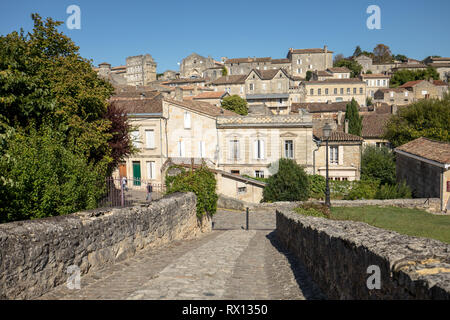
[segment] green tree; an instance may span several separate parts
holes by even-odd
[[[396,60],[403,62],[407,62],[408,61],[408,57],[404,55],[400,54],[395,54],[397,55],[393,55],[392,57],[395,61]]]
[[[392,76],[390,82],[390,86],[394,88],[400,86],[409,81],[422,80],[426,80],[430,79],[439,80],[439,74],[434,67],[428,67],[424,70],[400,70],[395,72]]]
[[[383,44],[379,44],[374,48],[373,53],[374,54],[373,61],[375,63],[387,63],[392,61],[392,56],[389,47]]]
[[[294,160],[290,159],[281,158],[278,163],[279,169],[277,173],[269,177],[267,184],[263,192],[263,201],[267,202],[282,201],[303,201],[308,199],[309,195],[309,181],[308,176],[305,172],[303,167],[299,166]]]
[[[371,106],[372,104],[372,97],[367,97],[366,100],[366,104],[367,106]]]
[[[348,127],[350,135],[351,134],[361,136],[362,124],[362,116],[359,115],[358,106],[358,105],[354,98],[352,98],[351,102],[346,105],[346,108],[345,119],[349,121]]]
[[[221,72],[222,72],[222,76],[227,76],[228,74],[228,69],[224,66],[223,65]]]
[[[306,81],[309,81],[311,79],[312,75],[312,71],[308,70],[306,73]]]
[[[353,55],[353,57],[357,57],[362,54],[362,51],[359,45],[355,48]]]
[[[372,74],[372,71],[370,70],[368,70],[364,73],[367,74]]]
[[[364,148],[362,153],[361,160],[361,179],[366,180],[379,180],[381,184],[387,184],[391,185],[395,184],[396,180],[396,170],[394,154],[389,148],[385,147],[378,147],[369,145]]]
[[[450,94],[445,94],[442,100],[436,99],[425,99],[417,101],[406,108],[401,108],[398,113],[391,118],[386,127],[386,131],[384,137],[395,147],[399,146],[420,137],[425,137],[436,140],[450,142],[450,132],[449,128],[450,118]]]
[[[361,73],[362,69],[362,66],[357,62],[353,60],[343,59],[334,63],[334,67],[346,67],[351,70],[351,77],[353,78],[357,76]]]
[[[224,98],[221,103],[221,105],[224,109],[229,110],[241,115],[246,115],[248,114],[248,110],[247,101],[239,96],[237,95],[233,95]]]

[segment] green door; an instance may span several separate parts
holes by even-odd
[[[133,185],[136,186],[140,186],[141,184],[141,169],[140,162],[133,162]]]

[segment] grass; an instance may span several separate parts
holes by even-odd
[[[450,243],[450,216],[434,215],[423,210],[403,208],[393,207],[365,206],[363,207],[335,207],[331,208],[331,219],[340,220],[348,220],[365,222],[373,226],[397,232],[403,234],[420,237],[432,238],[443,242]]]

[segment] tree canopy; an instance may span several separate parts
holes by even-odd
[[[352,78],[356,77],[361,73],[362,69],[362,67],[357,61],[353,60],[346,59],[342,59],[334,63],[334,67],[346,67],[351,70],[351,76]]]
[[[398,114],[393,116],[388,123],[385,131],[384,138],[391,142],[394,148],[420,137],[425,137],[436,140],[450,142],[450,132],[449,128],[450,118],[450,95],[446,94],[441,100],[437,99],[422,99],[404,108],[400,108]]]
[[[346,105],[346,109],[345,118],[349,120],[348,129],[348,133],[356,135],[361,136],[362,124],[362,116],[359,115],[358,106],[358,105],[354,98],[352,98],[351,102]]]
[[[390,50],[388,46],[383,44],[379,44],[374,48],[373,52],[374,56],[373,58],[373,62],[378,63],[387,63],[392,61],[392,55]]]
[[[233,95],[224,98],[221,103],[221,106],[225,109],[229,110],[241,115],[246,115],[248,114],[248,110],[247,101],[239,96],[237,95]]]
[[[435,80],[439,80],[439,74],[435,68],[431,67],[427,67],[427,69],[423,70],[400,70],[395,72],[392,76],[390,80],[390,87],[396,87],[400,86],[409,81],[422,80],[427,80],[431,78]]]

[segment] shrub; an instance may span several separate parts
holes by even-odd
[[[169,194],[177,192],[193,192],[197,197],[197,217],[200,218],[204,215],[207,214],[212,216],[216,211],[217,207],[217,202],[218,196],[216,192],[216,180],[214,174],[203,164],[199,169],[192,171],[181,170],[179,174],[175,176],[166,176],[166,185],[167,189],[166,193]]]
[[[392,151],[386,147],[366,146],[363,151],[361,161],[361,179],[365,180],[367,179],[371,180],[376,179],[380,180],[380,184],[395,184],[396,180],[396,168],[394,155]]]
[[[377,190],[379,186],[379,181],[375,180],[361,180],[359,181],[355,181],[350,191],[347,196],[344,197],[345,200],[370,199],[374,199],[377,192]]]
[[[263,202],[282,201],[303,201],[308,199],[309,193],[309,185],[308,176],[304,170],[304,168],[298,165],[294,160],[281,158],[279,161],[279,169],[277,173],[269,177],[268,182],[263,192]]]
[[[233,95],[224,98],[221,103],[221,106],[225,109],[232,111],[240,115],[247,115],[248,113],[248,108],[247,101],[239,96],[240,95]]]
[[[399,184],[391,185],[385,184],[380,187],[375,196],[376,199],[393,199],[408,198],[412,198],[412,194],[411,190],[407,184],[403,181],[403,182]]]
[[[310,192],[309,196],[316,199],[325,197],[326,181],[326,180],[324,176],[315,174],[317,175],[308,175]]]
[[[104,190],[104,183],[105,175],[99,172],[106,172],[106,168],[102,170],[87,161],[86,157],[81,154],[75,154],[66,148],[64,140],[64,135],[49,128],[44,128],[40,130],[30,129],[30,134],[25,134],[22,129],[15,133],[7,143],[3,157],[0,162],[0,176],[5,183],[0,183],[0,222],[30,219],[67,214],[82,210],[95,208]]]
[[[343,199],[348,195],[352,188],[355,182],[351,181],[341,181],[331,180],[330,182],[329,180],[330,188],[330,195],[331,199],[337,199],[339,200]]]
[[[305,203],[294,209],[294,211],[298,213],[303,215],[312,216],[331,219],[331,213],[329,208],[325,205],[316,203],[308,202],[309,203]]]

